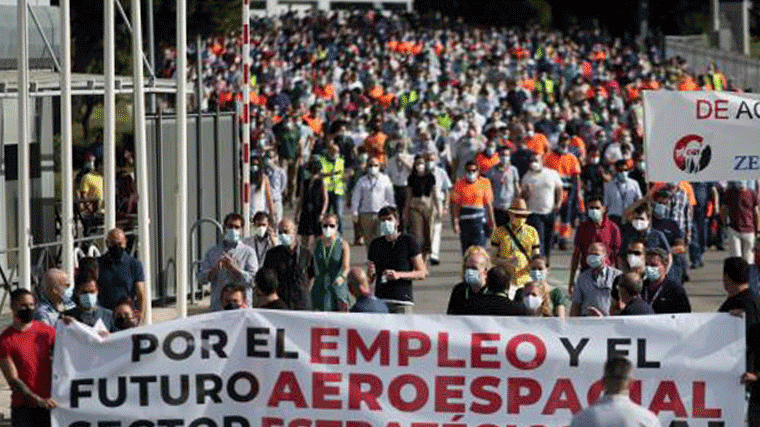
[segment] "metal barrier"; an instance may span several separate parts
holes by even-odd
[[[695,69],[706,68],[711,61],[715,62],[723,73],[741,89],[750,89],[754,92],[760,91],[760,60],[751,58],[738,54],[709,47],[702,43],[695,43],[694,37],[665,36],[665,52],[667,57],[681,56]]]
[[[197,253],[198,252],[197,247],[198,243],[194,231],[198,230],[202,224],[207,223],[215,225],[218,231],[217,238],[224,234],[223,226],[217,221],[211,218],[201,218],[192,225],[189,232],[191,237],[190,250]],[[197,277],[202,260],[203,259],[195,259],[191,256],[189,260],[190,275],[191,279],[189,284],[189,288],[191,297],[191,303],[195,305],[196,299],[195,301],[196,296],[194,288],[197,281]],[[202,285],[198,283],[198,288],[202,293]]]

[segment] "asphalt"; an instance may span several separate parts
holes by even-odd
[[[445,226],[442,239],[441,264],[429,267],[428,279],[414,283],[415,313],[422,314],[436,314],[445,313],[451,290],[455,284],[461,281],[462,263],[459,240],[450,227]],[[704,259],[705,267],[689,271],[691,281],[685,285],[694,312],[714,312],[726,298],[722,285],[722,261],[727,256],[727,252],[709,250]],[[554,250],[551,257],[550,282],[566,290],[569,274],[570,250],[561,251]],[[9,426],[10,410],[10,390],[4,378],[0,378],[0,427]],[[153,322],[157,323],[175,319],[178,315],[174,306],[153,308]],[[366,265],[366,247],[352,246],[351,251],[352,265]],[[190,315],[202,313],[208,310],[209,302],[207,297],[188,307]],[[0,316],[0,323],[4,329],[10,323],[9,307],[6,303]],[[350,223],[344,218],[348,241],[353,241]]]

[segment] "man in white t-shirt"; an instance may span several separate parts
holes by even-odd
[[[531,159],[530,167],[521,180],[522,194],[528,205],[528,210],[532,212],[526,222],[537,230],[541,244],[541,255],[549,260],[555,221],[562,202],[562,179],[556,171],[542,165],[540,156],[534,154]]]

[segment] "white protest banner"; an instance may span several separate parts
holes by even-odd
[[[648,181],[686,181],[756,180],[760,170],[760,95],[710,91],[643,91],[645,132],[644,139]]]
[[[578,319],[351,314],[240,310],[203,315],[114,334],[101,340],[77,325],[59,326],[55,349],[53,395],[60,407],[53,411],[53,426],[66,427],[498,427],[566,427],[573,415],[600,397],[602,366],[609,354],[626,355],[636,366],[630,396],[659,415],[664,426],[736,427],[743,424],[744,387],[738,383],[745,366],[744,320],[724,314],[696,314]]]

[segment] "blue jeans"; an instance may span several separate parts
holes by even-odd
[[[534,213],[528,216],[527,220],[527,224],[535,228],[539,236],[541,251],[541,255],[549,259],[552,243],[556,214],[554,211],[547,214],[538,214]]]
[[[706,217],[706,207],[698,205],[694,209],[691,233],[692,233],[691,241],[689,247],[689,255],[692,264],[696,263],[700,263],[705,252],[708,240],[709,228],[708,220]]]
[[[343,214],[344,206],[344,196],[332,193],[328,193],[329,200],[328,201],[328,211],[331,211],[337,215],[337,221],[338,229],[339,233],[343,234],[342,223]]]

